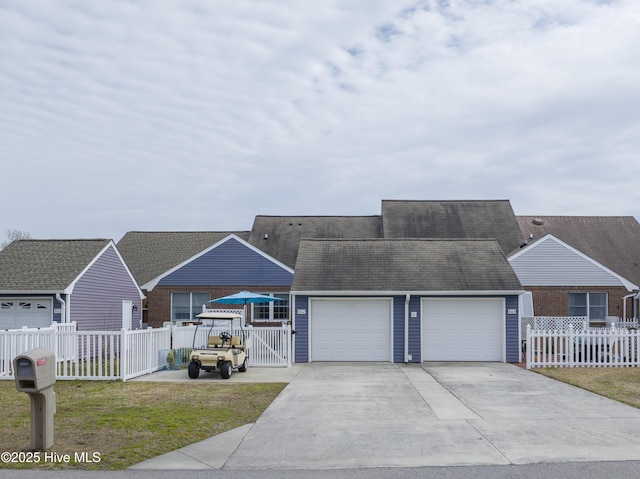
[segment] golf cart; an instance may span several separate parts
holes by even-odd
[[[248,367],[247,354],[244,335],[241,323],[243,316],[239,313],[217,312],[205,312],[196,316],[201,320],[197,323],[194,335],[193,346],[188,367],[188,374],[191,379],[197,378],[201,369],[208,372],[218,369],[222,378],[228,379],[235,368],[240,372],[245,372]],[[208,326],[207,342],[206,346],[196,348],[195,344],[199,326]],[[213,328],[221,328],[225,329],[218,335],[212,335]],[[240,323],[239,332],[234,329],[234,322]]]

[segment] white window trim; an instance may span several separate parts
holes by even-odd
[[[266,304],[262,303],[258,304],[251,304],[251,318],[252,322],[259,323],[281,322],[283,323],[287,322],[291,320],[291,309],[290,298],[286,299],[289,303],[289,318],[282,319],[280,318],[274,318],[274,311],[276,304],[277,306],[278,301],[273,301]],[[254,309],[257,306],[263,307],[268,304],[269,310],[269,319],[259,319],[255,318]],[[259,293],[264,295],[273,297],[277,295],[289,296],[289,293],[285,292],[275,292],[271,293]]]

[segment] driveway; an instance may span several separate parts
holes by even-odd
[[[640,457],[640,446],[637,439],[640,428],[640,410],[561,383],[508,364],[496,363],[427,363],[420,365],[381,363],[312,363],[305,366],[252,427],[247,427],[240,444],[225,462],[224,469],[325,469],[329,468],[517,464],[542,462],[636,460]]]

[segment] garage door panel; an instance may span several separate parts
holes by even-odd
[[[503,357],[502,351],[504,315],[502,299],[449,299],[445,300],[427,299],[422,301],[423,321],[423,356],[425,361],[501,361]]]
[[[51,325],[52,319],[52,304],[50,299],[28,298],[11,299],[5,298],[0,301],[0,329],[19,329],[26,326],[30,328],[47,327]]]
[[[391,304],[389,300],[311,300],[311,360],[316,361],[391,361]]]

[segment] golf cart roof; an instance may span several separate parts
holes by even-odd
[[[240,312],[236,313],[224,312],[205,312],[197,315],[196,317],[201,319],[218,320],[232,320],[242,318],[242,314]]]

